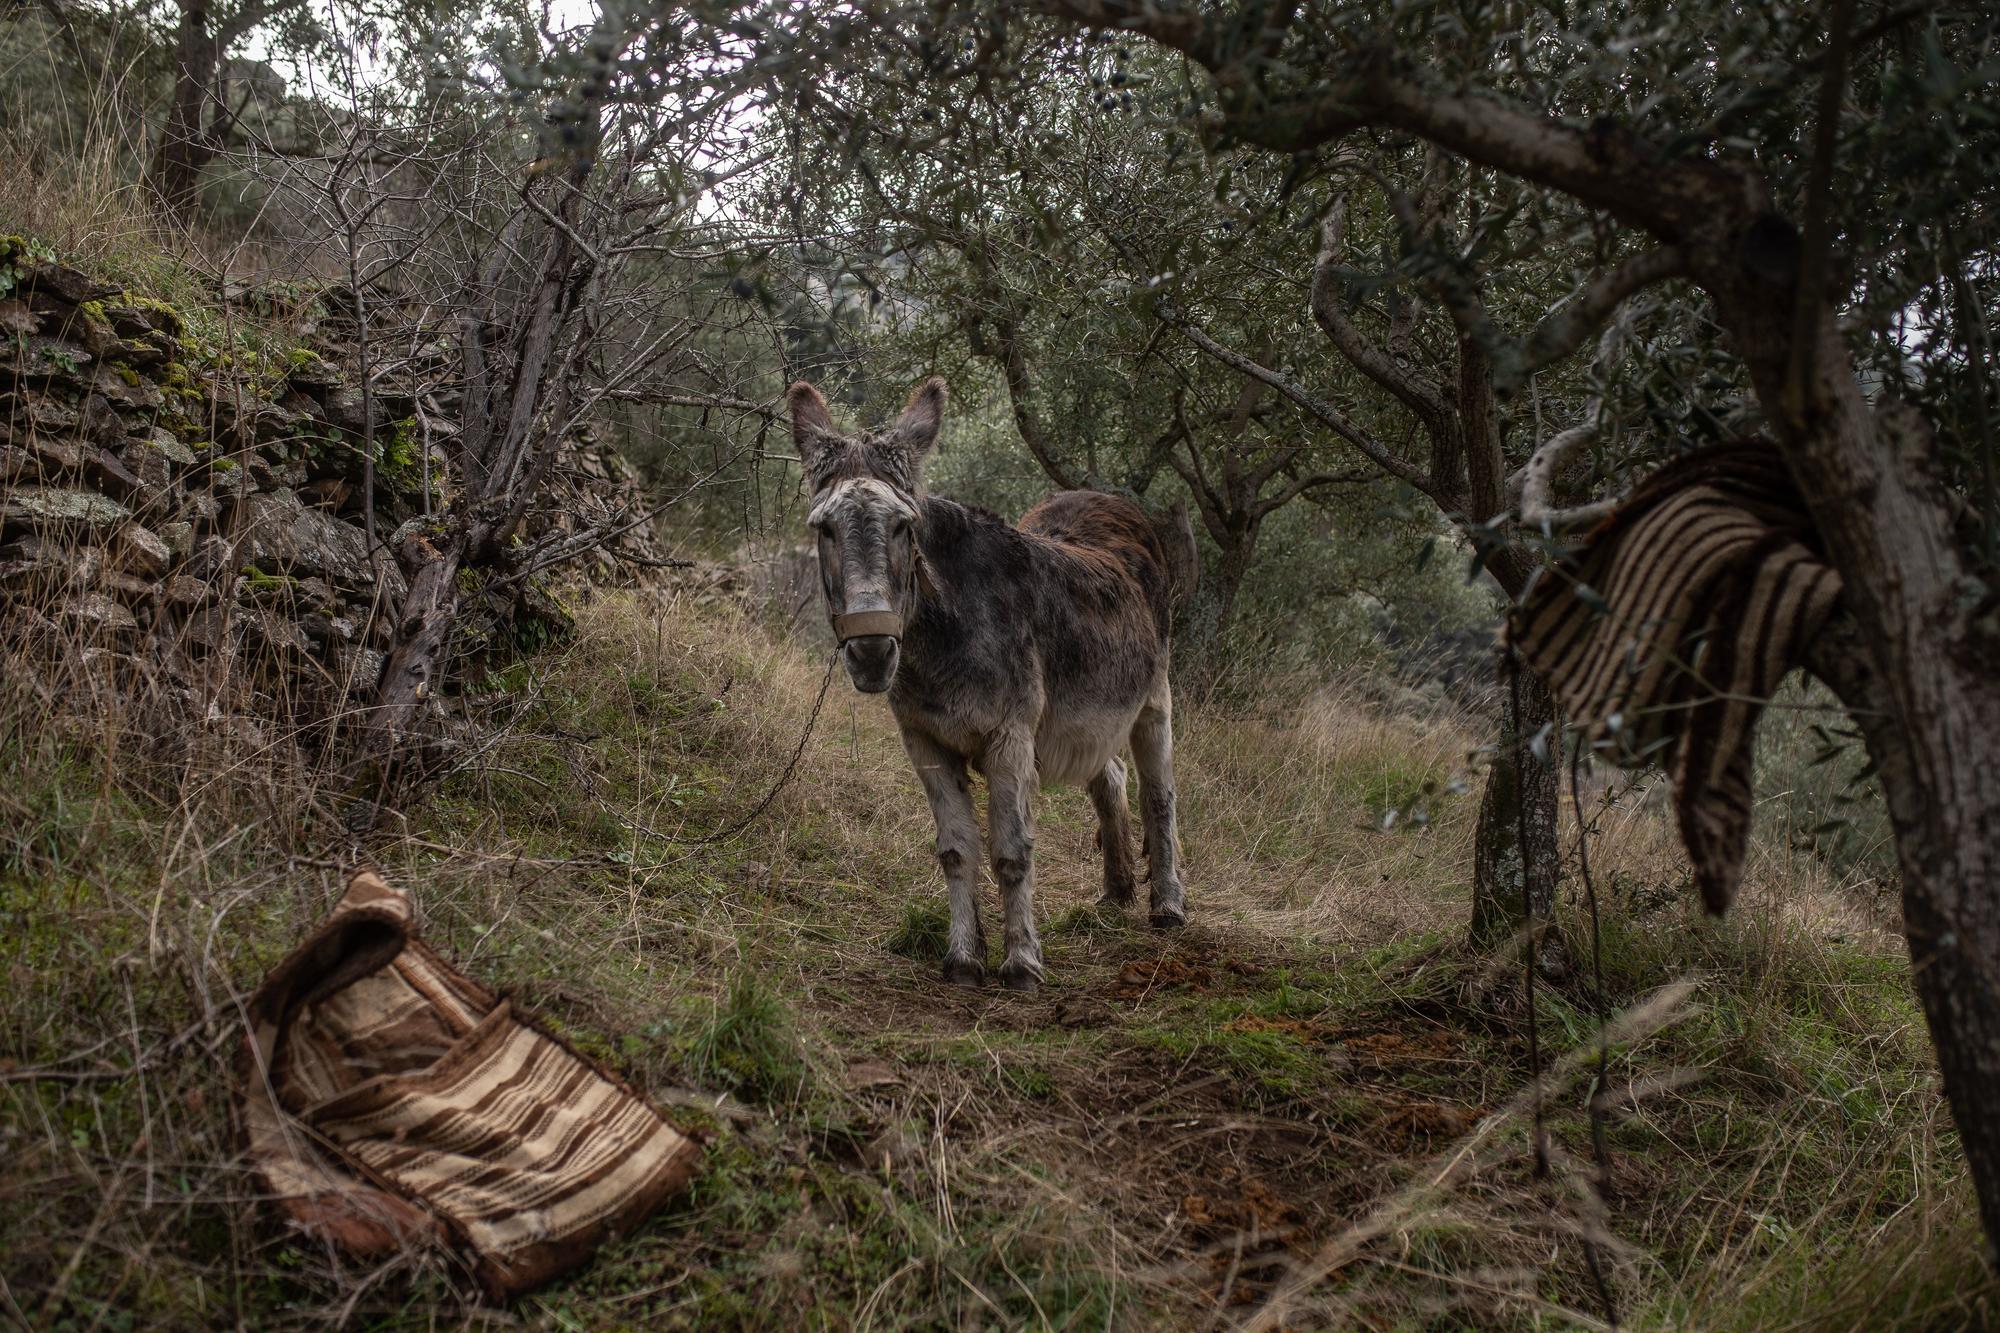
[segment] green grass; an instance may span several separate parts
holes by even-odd
[[[712,1002],[709,1012],[683,1042],[682,1065],[694,1080],[704,1085],[728,1088],[753,1101],[784,1102],[800,1098],[811,1080],[811,1068],[785,1003],[747,966],[732,975],[725,994]]]
[[[945,903],[930,900],[907,903],[900,919],[885,941],[885,947],[892,953],[920,962],[940,963],[946,956],[949,946],[949,909]]]

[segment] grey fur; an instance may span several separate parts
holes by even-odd
[[[1099,818],[1106,905],[1128,907],[1136,891],[1122,750],[1129,747],[1138,771],[1154,925],[1180,926],[1187,910],[1179,870],[1173,770],[1168,624],[1177,579],[1158,531],[1136,504],[1096,492],[1058,492],[1013,526],[985,511],[923,494],[920,466],[936,440],[946,396],[943,380],[932,379],[918,389],[900,419],[884,431],[845,437],[835,430],[823,398],[804,382],[790,389],[795,441],[814,493],[811,521],[817,531],[828,616],[880,609],[901,616],[902,634],[852,638],[841,650],[851,680],[864,692],[885,692],[937,823],[937,855],[948,884],[952,919],[944,971],[949,980],[972,983],[984,978],[984,935],[977,902],[979,837],[967,773],[979,771],[988,782],[989,852],[1001,895],[1005,959],[999,975],[1008,985],[1032,990],[1044,976],[1033,911],[1033,791],[1038,785],[1085,784]]]

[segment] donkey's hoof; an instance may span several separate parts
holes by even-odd
[[[1135,900],[1134,895],[1129,893],[1120,895],[1107,891],[1096,902],[1096,907],[1102,911],[1112,913],[1124,913],[1131,908]]]
[[[1176,907],[1165,908],[1156,907],[1151,910],[1150,923],[1154,929],[1171,930],[1183,928],[1186,924],[1186,917],[1184,909]]]
[[[942,970],[943,978],[947,983],[958,986],[976,987],[984,983],[985,976],[985,967],[977,960],[946,958]]]
[[[1011,990],[1026,993],[1031,993],[1037,990],[1041,981],[1041,976],[1037,971],[1027,965],[1009,961],[1001,967],[999,974],[999,978],[1003,985]]]

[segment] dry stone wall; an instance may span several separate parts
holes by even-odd
[[[278,699],[348,706],[372,693],[406,584],[387,539],[450,496],[450,399],[374,392],[376,545],[365,531],[364,400],[344,361],[340,294],[242,291],[202,315],[203,330],[175,310],[34,254],[20,241],[0,237],[0,634],[9,648],[31,641],[81,644],[187,678],[237,675]],[[530,540],[643,512],[643,493],[630,467],[586,437],[573,442],[553,483],[549,515],[528,533]],[[476,571],[464,578],[466,652],[486,651],[501,639],[544,640],[567,623],[540,579],[489,592]],[[582,571],[603,581],[664,564],[649,525],[639,525]]]

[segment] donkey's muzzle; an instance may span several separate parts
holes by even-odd
[[[900,650],[898,639],[885,633],[848,639],[843,646],[843,663],[854,685],[859,691],[872,694],[886,692],[893,682],[899,660]]]

